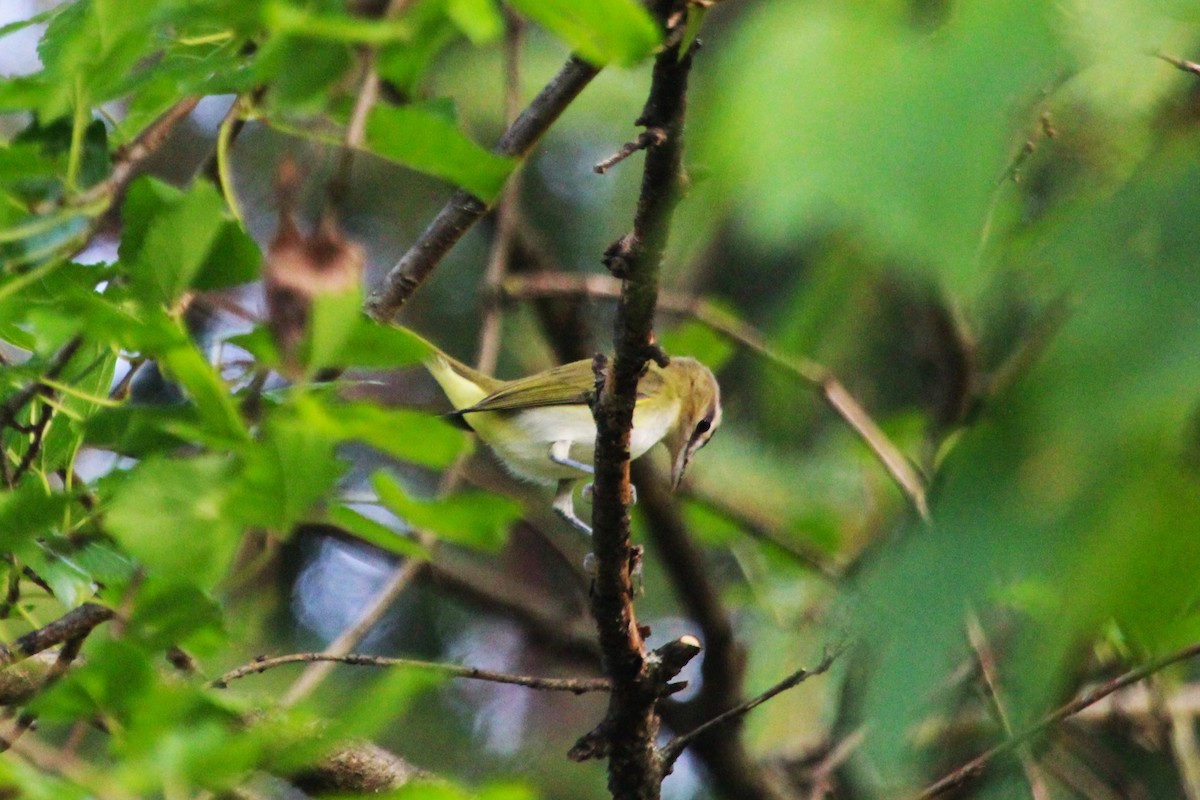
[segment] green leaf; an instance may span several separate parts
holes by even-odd
[[[444,683],[446,677],[436,671],[417,667],[391,667],[385,669],[380,676],[372,681],[367,691],[352,693],[338,715],[332,733],[338,739],[372,739],[412,706],[420,696]]]
[[[368,150],[378,155],[416,170],[451,181],[487,202],[495,198],[517,162],[490,152],[468,138],[442,116],[418,107],[379,106],[373,110],[367,125]]]
[[[133,291],[147,303],[171,305],[193,283],[224,231],[224,201],[209,182],[196,181],[186,193],[150,178],[142,178],[131,186],[123,211],[126,227],[120,247],[121,262],[129,272]]]
[[[310,12],[285,2],[268,2],[263,12],[263,18],[266,25],[273,33],[295,35],[317,39],[327,39],[348,44],[382,45],[398,41],[403,42],[412,39],[412,30],[405,20],[366,19],[345,14],[323,14]]]
[[[269,39],[257,54],[251,74],[258,83],[272,87],[266,99],[273,105],[285,107],[306,107],[310,105],[321,105],[325,99],[324,94],[349,71],[354,63],[349,46],[341,42],[289,36],[280,36]]]
[[[96,587],[93,577],[69,558],[60,558],[40,548],[26,555],[28,566],[50,587],[55,600],[67,607],[73,607],[93,597]]]
[[[504,20],[494,0],[448,0],[446,7],[446,14],[474,45],[480,45],[492,42],[499,38],[504,28]]]
[[[447,467],[462,451],[465,440],[463,433],[429,414],[408,409],[391,409],[368,403],[347,402],[327,405],[311,397],[296,402],[308,426],[340,441],[357,440],[393,457],[434,468]]]
[[[340,365],[371,368],[394,369],[420,363],[429,356],[429,345],[417,335],[403,327],[381,324],[360,313],[334,362]]]
[[[124,717],[129,708],[137,703],[154,681],[154,671],[145,653],[130,642],[115,640],[94,640],[89,639],[86,660],[73,669],[49,690],[38,695],[30,706],[39,717],[52,721],[72,722],[82,718],[101,718],[113,714]]]
[[[378,49],[377,66],[380,76],[395,86],[400,94],[407,97],[420,96],[420,85],[436,56],[448,45],[458,39],[459,28],[445,16],[436,3],[419,3],[410,8],[405,17],[414,27],[414,37],[411,42],[386,46]]]
[[[381,502],[408,524],[436,535],[445,541],[494,552],[506,542],[508,527],[522,515],[521,506],[513,500],[481,492],[464,492],[442,500],[425,501],[411,498],[393,477],[383,471],[375,473],[372,482]]]
[[[80,569],[85,571],[95,581],[111,588],[119,584],[123,584],[131,578],[135,571],[135,565],[126,554],[120,552],[108,541],[89,541],[81,547],[72,547],[69,552],[57,554],[63,558],[68,558]]]
[[[237,482],[233,463],[227,456],[207,455],[188,459],[151,458],[139,463],[117,486],[105,519],[106,527],[127,551],[163,579],[180,582],[193,582],[202,587],[212,587],[224,574],[240,540],[241,528],[231,502]]]
[[[223,219],[216,238],[204,261],[191,283],[191,288],[202,291],[209,291],[249,283],[259,278],[262,256],[258,246],[245,230],[235,220]]]
[[[16,20],[0,27],[0,37],[4,37],[34,25],[45,23],[51,20],[64,9],[64,6],[60,5],[22,19]]]
[[[346,506],[334,506],[329,512],[328,519],[330,523],[342,529],[351,535],[383,551],[406,557],[418,558],[427,560],[430,556],[428,550],[413,540],[370,518]]]
[[[728,206],[754,238],[775,245],[842,226],[895,261],[920,268],[934,267],[972,287],[980,276],[978,250],[998,180],[1037,120],[1018,116],[1038,103],[1059,75],[1072,68],[1057,31],[1069,25],[1064,7],[1028,0],[1009,0],[956,7],[953,22],[932,35],[912,24],[910,14],[899,5],[880,3],[861,7],[835,3],[785,2],[756,5],[720,54],[711,91],[696,96],[692,158],[711,166],[715,177],[692,196]],[[829,120],[837,120],[837,134],[831,134]],[[752,129],[752,145],[744,137]]]
[[[365,317],[362,312],[362,293],[357,288],[353,291],[321,294],[313,299],[309,333],[308,354],[306,362],[308,374],[312,375],[323,368],[348,365],[342,358],[353,358],[353,353],[346,348],[355,329],[364,324]]]
[[[127,621],[125,635],[138,642],[149,651],[162,651],[174,646],[188,646],[198,640],[219,639],[223,631],[223,614],[221,608],[211,596],[190,584],[148,579],[138,587],[135,603]]]
[[[144,10],[127,3],[117,3],[112,0],[72,3],[51,21],[37,49],[51,86],[57,90],[44,97],[38,108],[40,119],[47,121],[67,115],[78,102],[89,106],[120,95],[153,45],[153,25],[146,25]]]
[[[123,406],[102,409],[88,418],[83,427],[85,441],[92,446],[139,458],[153,453],[172,451],[187,443],[186,439],[178,433],[182,429],[198,425],[200,420],[195,408],[187,405],[155,406]]]
[[[513,7],[563,39],[586,60],[600,66],[612,63],[627,66],[635,64],[652,54],[662,40],[657,24],[642,5],[634,0],[591,0],[587,2],[572,0],[512,0]]]
[[[174,380],[180,384],[195,403],[211,437],[231,441],[244,441],[248,435],[244,424],[228,393],[228,389],[211,363],[189,342],[186,346],[181,345],[160,354],[160,363]]]
[[[261,441],[244,448],[244,462],[240,492],[241,514],[259,525],[285,534],[297,523],[307,518],[315,507],[330,491],[346,466],[334,457],[335,440],[326,433],[286,407],[275,409],[263,425]]]
[[[244,349],[257,361],[259,366],[270,369],[278,369],[281,365],[281,358],[273,337],[266,325],[258,325],[249,332],[228,337],[224,341],[229,344]]]
[[[661,337],[661,345],[668,354],[694,357],[715,372],[719,370],[735,352],[735,347],[727,338],[715,332],[709,327],[697,321],[691,320],[666,331]]]
[[[46,535],[61,524],[64,515],[72,500],[69,495],[48,492],[40,481],[28,479],[21,482],[15,489],[0,492],[0,551],[6,552],[23,551],[37,537]]]
[[[115,350],[101,343],[85,342],[58,381],[71,387],[71,391],[59,391],[57,403],[59,407],[43,437],[42,450],[39,461],[41,469],[53,471],[65,467],[82,441],[82,424],[104,406],[115,372],[118,354]]]

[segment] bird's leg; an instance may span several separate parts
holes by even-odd
[[[571,440],[561,440],[553,443],[550,448],[549,457],[552,462],[584,473],[589,475],[594,474],[594,467],[590,465],[571,458],[569,454],[571,444]]]
[[[590,502],[592,499],[594,486],[592,482],[588,482],[583,488],[581,493],[584,499]],[[637,504],[637,491],[636,486],[631,483],[630,485],[631,497],[631,504]]]
[[[555,511],[560,517],[585,534],[591,536],[592,528],[576,516],[573,505],[573,489],[576,482],[574,479],[563,479],[558,482],[557,490],[552,505]]]

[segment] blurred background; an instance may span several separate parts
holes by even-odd
[[[1186,0],[986,0],[724,0],[706,15],[688,111],[687,194],[677,211],[661,279],[664,296],[699,299],[757,329],[775,352],[827,366],[903,453],[929,488],[930,520],[922,520],[865,443],[825,401],[819,386],[683,313],[662,312],[657,330],[668,352],[704,359],[721,382],[726,421],[667,504],[701,553],[705,586],[686,585],[656,509],[664,480],[662,453],[647,455],[634,536],[648,545],[639,612],[656,645],[686,633],[706,637],[688,593],[712,591],[745,657],[744,694],[753,695],[842,642],[854,643],[831,671],[753,711],[739,731],[751,756],[790,781],[792,797],[907,797],[1013,729],[1019,731],[1091,683],[1196,640],[1200,555],[1197,403],[1200,393],[1200,77],[1170,62],[1200,59],[1200,5]],[[640,154],[599,175],[592,168],[636,136],[650,67],[605,67],[522,165],[508,209],[517,223],[505,283],[489,287],[485,275],[499,227],[494,214],[466,234],[398,319],[467,363],[477,359],[484,316],[500,315],[498,376],[513,377],[610,348],[613,300],[603,297],[534,298],[530,275],[605,275],[600,254],[630,227],[640,182]],[[511,481],[481,446],[454,467],[455,482],[518,498],[526,512],[497,553],[445,545],[356,649],[533,674],[600,674],[581,564],[590,544],[549,514],[547,492]],[[604,798],[603,763],[571,764],[565,751],[603,715],[604,699],[450,681],[386,725],[378,742],[424,768],[475,782],[516,777],[549,797]],[[955,797],[1200,798],[1191,669],[1165,670],[1150,686],[1155,701],[1073,721]],[[213,673],[264,653],[321,649],[349,627],[403,561],[327,524],[299,528],[252,583],[224,589],[231,642]],[[353,70],[316,58],[292,61],[231,146],[232,186],[254,239],[265,249],[279,222],[277,170],[286,157],[301,165],[300,225],[312,230],[338,173],[340,150],[321,133],[353,97]],[[451,103],[460,128],[478,143],[494,143],[505,129],[505,45],[500,30],[471,39],[450,30],[417,68],[401,58],[380,61],[388,102]],[[376,285],[450,196],[452,185],[364,152],[356,155],[336,211],[345,234],[367,250],[366,286]],[[446,474],[348,445],[338,454],[353,465],[338,488],[363,513],[402,533],[406,524],[374,502],[369,476],[385,468],[415,495],[434,496]],[[207,159],[233,95],[207,96],[144,169],[184,186]],[[436,412],[447,409],[434,383],[421,369],[351,373],[348,395]],[[228,291],[204,325],[213,358],[235,360],[245,352],[220,342],[266,314],[260,288]],[[523,107],[562,65],[569,48],[535,25],[521,25],[518,93]],[[710,762],[686,754],[663,788],[675,800],[738,796]],[[327,715],[372,691],[377,674],[343,666],[318,690],[314,704]],[[0,39],[0,71],[10,77],[38,70],[38,24]],[[690,683],[666,721],[693,722],[708,678],[700,656],[683,675]],[[114,261],[121,228],[114,219],[78,260]],[[275,669],[238,690],[282,695],[296,674]],[[0,25],[55,4],[7,0]],[[102,107],[111,126],[142,110],[118,99]],[[6,139],[28,124],[25,114],[0,116]],[[442,22],[443,3],[427,0],[412,11]],[[111,469],[117,456],[96,453],[92,475]],[[143,379],[141,403],[170,385]]]

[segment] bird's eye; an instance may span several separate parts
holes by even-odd
[[[701,434],[706,432],[710,429],[711,425],[710,421],[706,419],[702,419],[697,425],[695,429],[695,434]]]

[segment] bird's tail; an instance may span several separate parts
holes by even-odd
[[[420,335],[407,329],[428,348],[429,354],[424,360],[424,365],[440,386],[455,409],[460,409],[472,406],[502,386],[504,382],[486,375],[449,355]]]

